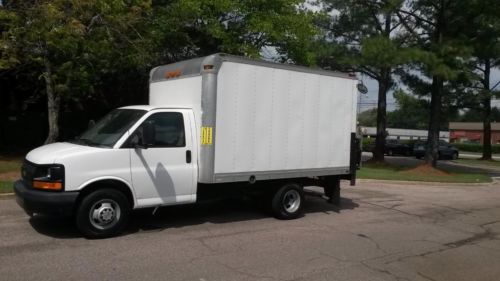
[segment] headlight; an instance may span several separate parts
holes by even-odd
[[[58,191],[63,189],[64,172],[64,168],[61,166],[41,166],[37,168],[37,177],[33,177],[33,187],[38,189],[49,190],[56,190]]]

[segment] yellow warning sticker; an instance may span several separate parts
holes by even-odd
[[[212,131],[213,133],[213,128],[211,127],[202,127],[201,130],[201,144],[204,145],[212,145],[212,140],[213,136]]]

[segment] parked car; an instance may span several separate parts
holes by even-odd
[[[442,140],[439,140],[438,154],[439,154],[438,158],[441,159],[458,159],[459,155],[459,153],[458,149],[447,142]],[[417,141],[414,145],[413,153],[417,159],[422,159],[425,155],[426,150],[427,146],[427,141]]]
[[[411,145],[402,143],[401,141],[394,139],[387,139],[385,145],[384,154],[391,156],[394,155],[403,155],[408,156],[412,155],[413,148]],[[363,148],[363,151],[374,152],[375,148],[375,141],[373,141]]]
[[[385,145],[385,154],[390,155],[388,156],[396,155],[400,155],[409,156],[412,154],[412,150],[413,150],[411,146],[400,141],[396,139],[387,139]]]

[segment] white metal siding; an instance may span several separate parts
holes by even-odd
[[[355,80],[231,62],[224,62],[218,74],[215,146],[215,173],[227,173],[292,170],[345,167],[349,166],[350,148],[350,133],[355,131],[355,115],[356,101]]]
[[[193,77],[181,78],[151,83],[150,86],[149,104],[152,105],[164,106],[167,108],[192,108],[194,112],[197,126],[196,131],[199,131],[199,127],[201,123],[201,106],[202,84],[202,76],[195,76]]]

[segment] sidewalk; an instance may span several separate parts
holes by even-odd
[[[459,154],[460,158],[472,159],[476,159],[481,157],[482,155],[481,153],[467,152],[465,152],[459,151]],[[495,160],[500,160],[500,155],[496,154],[491,157]]]

